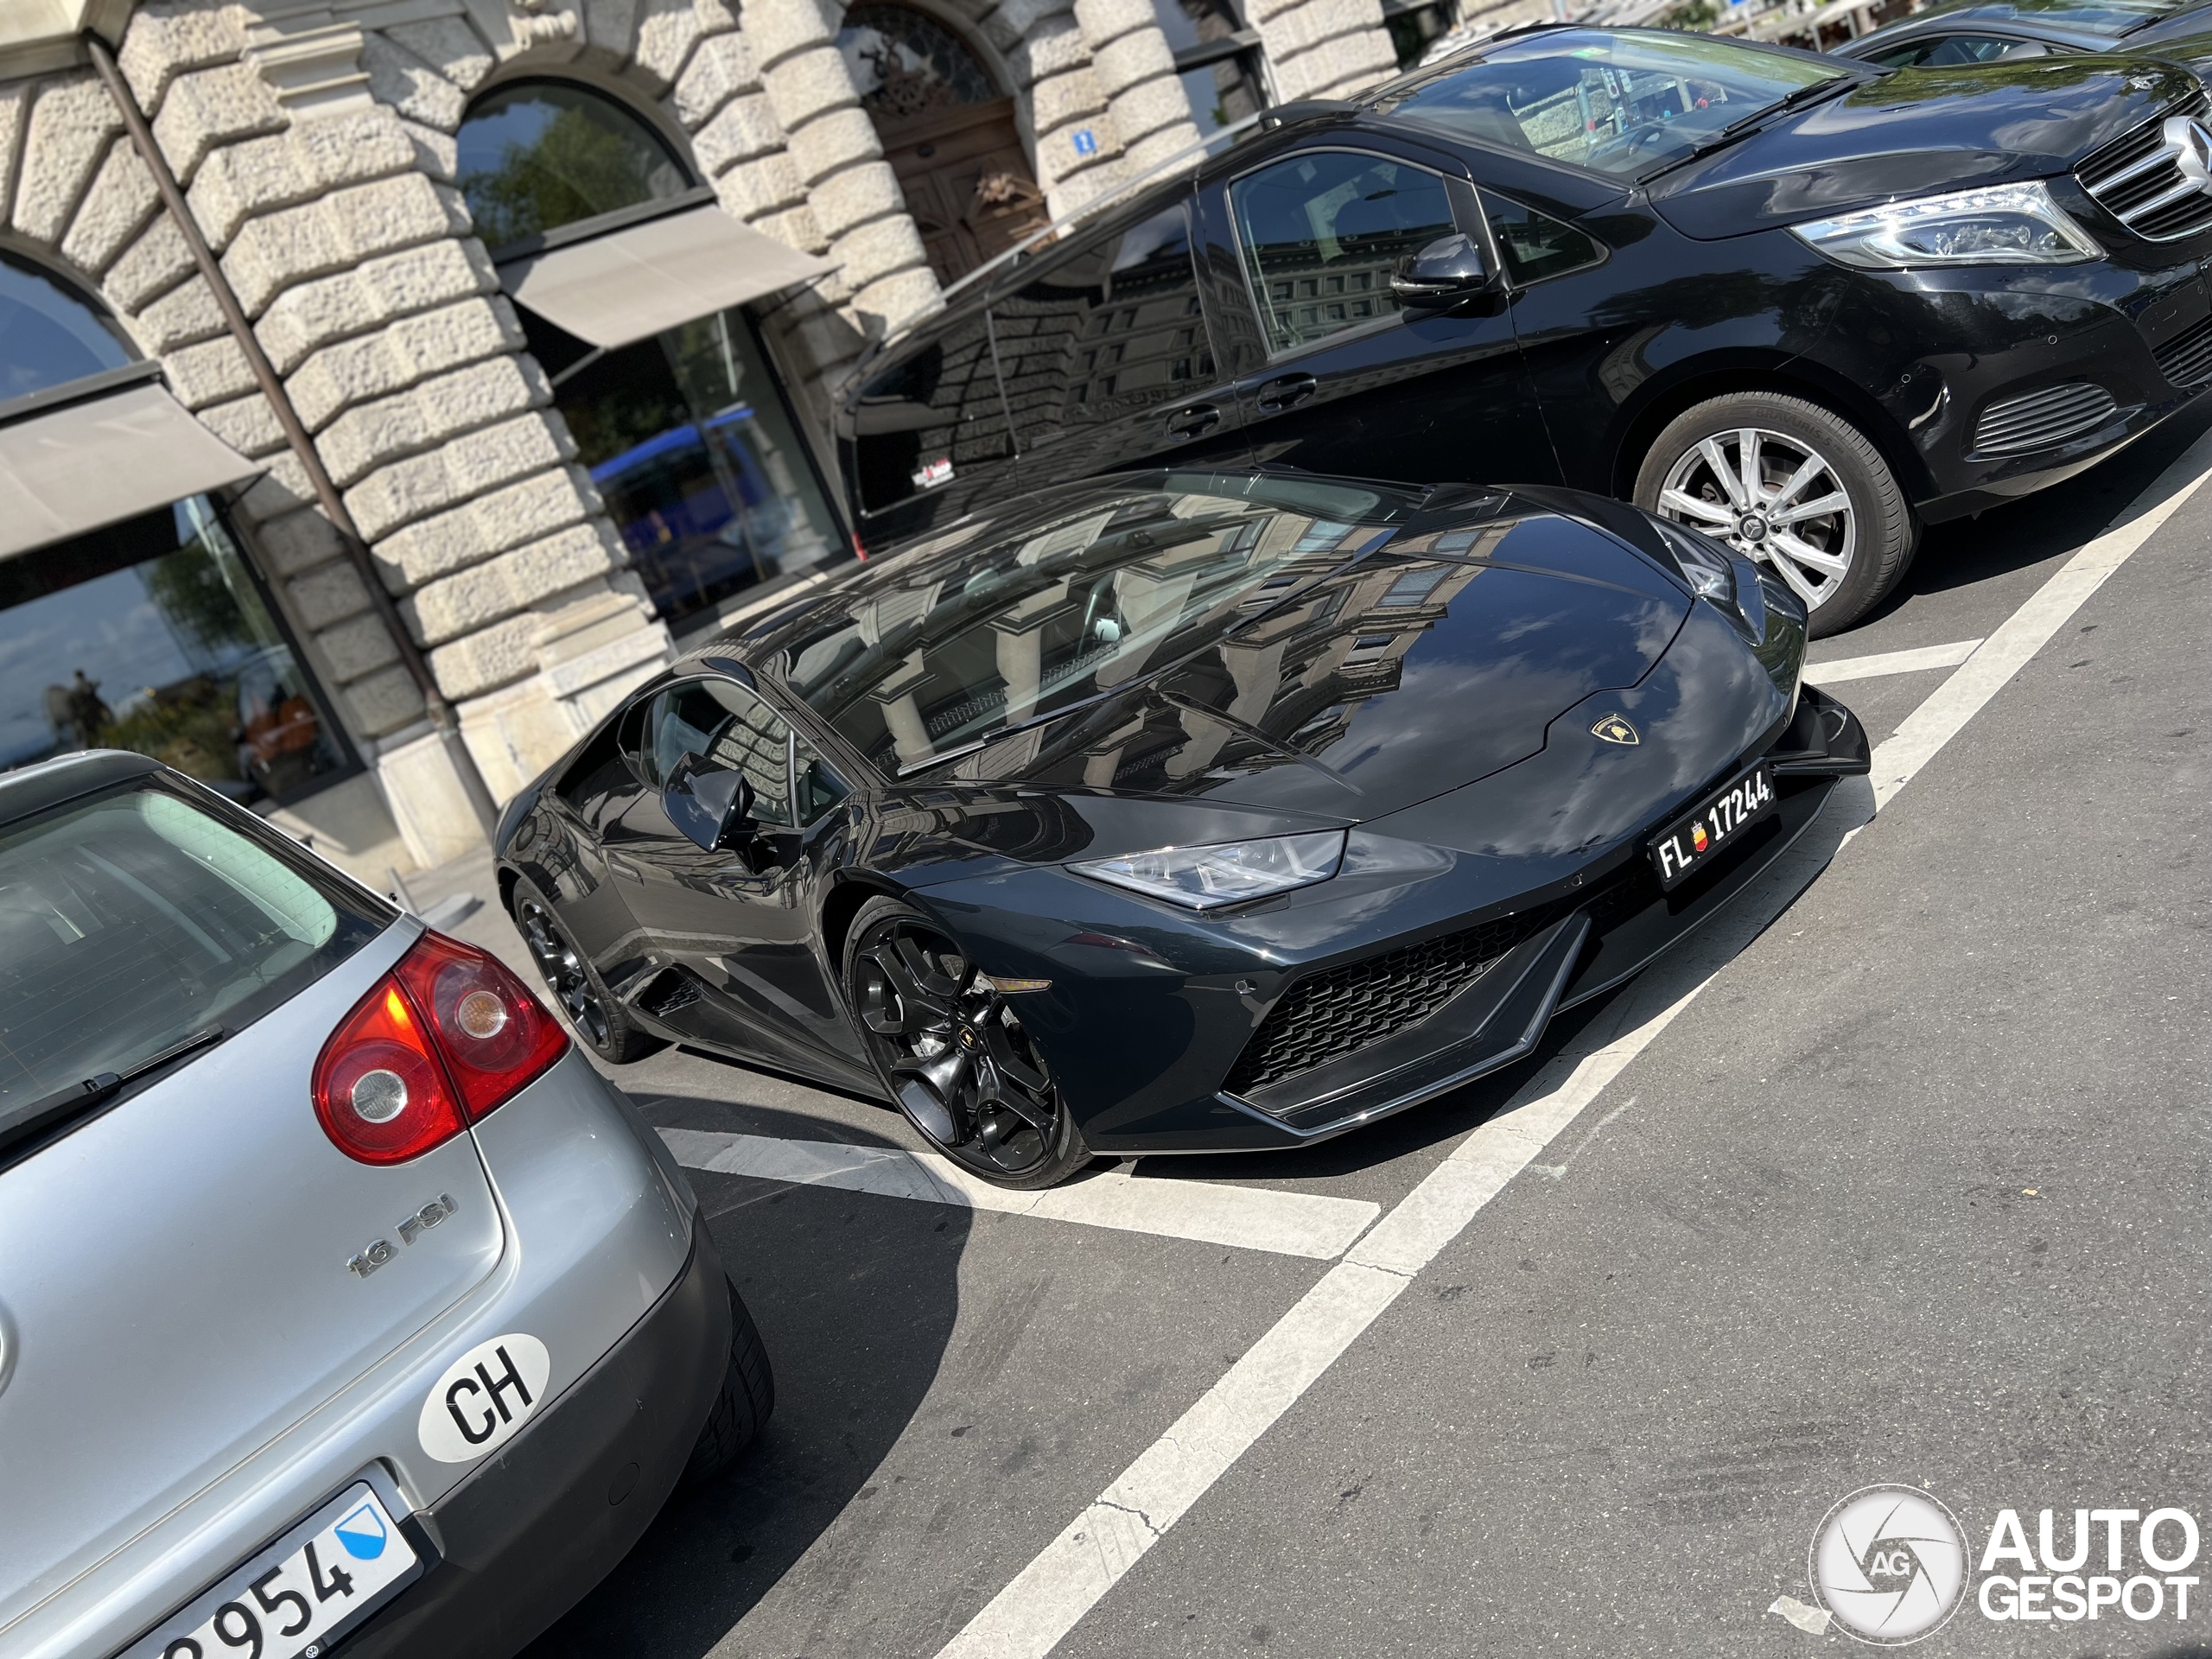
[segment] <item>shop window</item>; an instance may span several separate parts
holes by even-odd
[[[1205,137],[1262,110],[1268,104],[1259,35],[1246,25],[1231,0],[1153,0],[1157,21],[1168,45],[1201,137]]]
[[[639,576],[664,619],[680,623],[754,583],[822,563],[843,550],[818,480],[749,315],[742,308],[709,315],[631,346],[598,349],[524,308],[524,332]],[[591,89],[559,82],[525,82],[498,90],[476,106],[460,130],[461,183],[484,239],[496,248],[556,232],[563,241],[592,237],[596,221],[639,208],[689,196],[697,178],[642,118]]]
[[[682,195],[697,182],[671,149],[639,117],[588,89],[557,82],[524,82],[495,91],[471,111],[458,134],[458,181],[484,243],[494,250],[611,212]]]
[[[1402,71],[1419,65],[1431,46],[1456,25],[1458,10],[1457,0],[1382,0],[1385,24],[1393,45],[1397,67]]]
[[[286,800],[317,786],[354,765],[214,501],[198,496],[0,559],[0,770],[92,747],[149,754],[240,801]],[[0,420],[11,402],[130,366],[137,355],[105,312],[58,276],[0,254]]]
[[[318,694],[293,653],[220,513],[207,498],[197,497],[0,562],[0,766],[14,767],[77,749],[104,747],[148,754],[239,801],[286,800],[327,782],[351,766]]]
[[[522,315],[531,349],[555,381],[556,399],[640,578],[664,618],[677,623],[761,581],[819,565],[841,551],[831,518],[761,349],[741,308],[696,320],[632,346],[600,353],[526,310]]]

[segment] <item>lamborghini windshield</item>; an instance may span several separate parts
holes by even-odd
[[[1135,490],[1127,482],[1071,496],[1058,512],[1026,521],[1012,537],[960,535],[955,547],[918,545],[856,590],[827,625],[788,645],[780,665],[786,684],[886,774],[911,773],[977,747],[997,731],[1060,711],[1175,662],[1377,541],[1381,493],[1338,485],[1201,474],[1153,474]]]
[[[1549,158],[1608,174],[1642,175],[1793,97],[1848,79],[1850,72],[1815,59],[1694,34],[1560,29],[1519,38],[1381,92],[1374,106],[1382,112],[1496,146],[1534,151]]]

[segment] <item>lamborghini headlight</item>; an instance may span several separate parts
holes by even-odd
[[[1251,900],[1328,880],[1338,871],[1347,839],[1344,830],[1329,830],[1236,842],[1162,849],[1072,864],[1069,868],[1089,878],[1194,909],[1204,910]]]
[[[1824,256],[1840,264],[1865,269],[2068,264],[2103,257],[2103,249],[2055,202],[2044,183],[2035,181],[1946,193],[1791,226],[1793,232]]]

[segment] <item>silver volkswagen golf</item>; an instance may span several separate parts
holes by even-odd
[[[489,956],[432,933],[250,816],[150,760],[100,753],[0,778],[0,1655],[274,1659],[328,1654],[512,1655],[619,1560],[677,1484],[725,1465],[772,1407],[769,1369],[682,1174],[635,1110],[588,1065],[533,995]]]

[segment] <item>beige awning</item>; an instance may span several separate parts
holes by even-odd
[[[266,469],[226,446],[159,385],[142,385],[0,426],[0,557],[12,556],[198,494],[257,476]]]
[[[602,348],[615,348],[833,270],[835,265],[762,235],[709,203],[502,265],[502,280],[512,299],[575,336]]]

